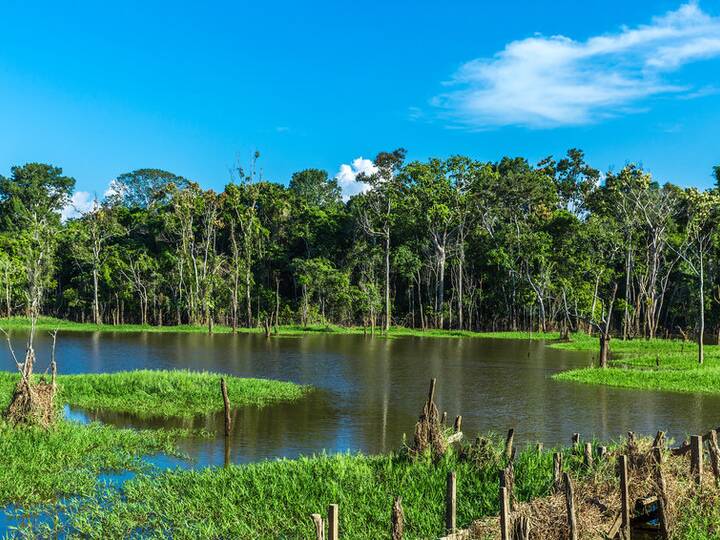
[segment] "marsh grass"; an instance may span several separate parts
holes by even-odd
[[[139,472],[148,469],[149,465],[140,458],[144,456],[160,453],[178,455],[175,444],[177,440],[190,434],[188,430],[144,430],[120,429],[95,423],[84,425],[60,419],[53,427],[46,429],[35,427],[12,427],[0,420],[0,505],[13,504],[30,505],[53,501],[61,497],[73,495],[90,496],[95,493],[98,474],[102,472]]]

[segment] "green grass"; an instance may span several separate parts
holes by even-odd
[[[394,497],[401,495],[405,514],[405,538],[436,538],[443,534],[445,489],[447,473],[454,470],[457,475],[458,525],[467,526],[474,518],[498,513],[498,469],[504,466],[499,443],[482,455],[462,459],[453,451],[436,463],[427,458],[412,461],[401,452],[380,456],[339,454],[190,471],[176,470],[154,475],[141,475],[126,483],[120,492],[110,490],[69,507],[70,527],[77,536],[87,538],[120,538],[129,536],[187,538],[315,538],[310,513],[325,514],[328,504],[339,503],[341,537],[345,539],[389,538],[390,511]],[[552,483],[552,454],[526,449],[518,454],[515,465],[517,494],[522,500],[547,494]],[[567,465],[575,468],[581,459],[566,452]]]
[[[96,491],[98,475],[103,472],[142,471],[149,467],[140,457],[158,453],[176,454],[175,443],[178,438],[186,436],[191,432],[184,430],[143,430],[119,429],[95,423],[87,425],[61,420],[51,429],[12,427],[0,420],[0,505],[13,504],[31,505],[52,501],[59,497],[73,495],[92,496]]]
[[[638,389],[715,394],[720,393],[720,347],[713,345],[705,345],[705,360],[702,366],[697,363],[697,344],[678,340],[653,339],[649,340],[637,339],[624,341],[614,338],[611,342],[611,351],[613,356],[607,369],[590,368],[574,369],[554,375],[556,380]],[[551,347],[580,350],[598,350],[597,340],[578,335],[573,342],[552,344]]]
[[[80,323],[49,317],[41,317],[36,325],[39,330],[50,331],[57,329],[61,331],[102,332],[139,332],[162,333],[208,333],[208,326],[194,325],[157,326],[133,324],[113,325],[108,324],[98,325],[91,323]],[[552,339],[557,339],[558,334],[544,334],[524,332],[476,332],[463,330],[419,329],[393,326],[386,335],[377,327],[374,335],[378,337],[420,337],[443,338],[472,337],[510,339]],[[306,326],[296,325],[283,325],[278,327],[278,336],[298,336],[312,334],[370,335],[370,329],[356,326],[342,326],[331,324],[314,324]],[[10,318],[0,318],[0,328],[11,330],[22,330],[30,328],[30,321],[23,317],[14,317]],[[264,334],[264,327],[245,328],[238,327],[236,332],[241,333]],[[231,326],[215,325],[213,331],[218,334],[225,334],[233,332]]]
[[[60,389],[59,398],[61,402],[88,410],[102,410],[134,414],[141,417],[175,417],[184,418],[221,411],[224,407],[220,391],[220,375],[206,372],[141,370],[137,371],[100,374],[61,375],[57,378]],[[298,399],[310,392],[310,387],[297,385],[289,382],[225,376],[230,401],[233,406],[265,406],[272,403]],[[0,372],[0,407],[6,405],[18,376],[14,373]]]

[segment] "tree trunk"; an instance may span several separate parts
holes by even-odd
[[[601,331],[599,337],[600,346],[599,359],[599,364],[602,369],[607,368],[610,348],[610,337],[609,333]]]
[[[391,317],[390,294],[390,233],[389,228],[385,231],[385,315],[384,328],[385,332],[389,332]]]
[[[93,268],[92,274],[93,276],[94,298],[93,303],[93,312],[94,324],[99,325],[101,322],[100,318],[99,305],[99,298],[98,287],[99,289],[98,280],[98,272],[97,268]]]
[[[701,366],[704,361],[704,329],[705,325],[704,314],[704,269],[702,248],[701,246],[699,261],[699,281],[700,303],[700,316],[698,336],[698,361]]]

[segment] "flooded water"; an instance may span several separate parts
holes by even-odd
[[[293,457],[321,452],[356,451],[379,453],[398,448],[405,433],[409,438],[425,397],[430,377],[438,378],[436,396],[440,411],[447,411],[450,419],[461,413],[464,432],[469,435],[489,431],[504,432],[513,426],[518,442],[542,442],[547,446],[569,442],[572,432],[605,440],[618,437],[630,430],[647,435],[661,429],[678,438],[720,425],[720,397],[630,390],[552,381],[549,376],[558,371],[590,364],[592,354],[554,350],[539,342],[521,340],[402,338],[388,339],[366,336],[318,335],[267,338],[259,335],[229,335],[130,333],[65,333],[58,337],[58,362],[60,373],[107,372],[145,368],[207,370],[240,376],[270,378],[311,385],[319,389],[300,401],[260,409],[246,408],[235,411],[235,428],[229,450],[231,461],[240,463],[278,457]],[[214,439],[192,439],[182,442],[182,449],[194,459],[194,466],[223,464],[225,453],[221,415],[204,416],[185,421],[143,421],[128,415],[70,410],[76,418],[90,417],[113,425],[138,427],[177,426],[215,429],[219,436]],[[40,362],[47,358],[48,338],[40,336],[37,349]],[[13,368],[7,353],[0,348],[0,370]],[[22,349],[22,336],[17,335],[18,348]]]

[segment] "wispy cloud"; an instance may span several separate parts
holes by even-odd
[[[478,58],[463,64],[447,84],[449,90],[433,99],[431,103],[442,110],[456,125],[477,129],[485,129],[498,126],[515,125],[537,128],[587,124],[620,113],[641,109],[640,104],[644,98],[662,95],[689,96],[698,90],[689,85],[670,82],[667,75],[688,63],[720,56],[720,17],[713,17],[704,12],[696,2],[691,2],[661,16],[653,18],[650,23],[632,28],[624,27],[614,33],[595,36],[581,42],[562,35],[548,37],[540,35],[509,43],[491,58]]]
[[[366,183],[357,181],[357,176],[363,172],[369,175],[378,171],[372,160],[359,157],[353,160],[351,164],[341,164],[338,172],[335,177],[342,191],[343,197],[346,200],[352,196],[366,191],[370,188]]]
[[[89,192],[83,191],[78,191],[72,194],[70,201],[61,211],[61,219],[64,221],[71,218],[77,218],[91,210],[95,204],[95,196]]]

